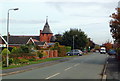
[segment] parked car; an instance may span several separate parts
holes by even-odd
[[[82,56],[83,52],[81,50],[75,49],[74,50],[70,50],[72,51],[65,53],[69,56],[78,55],[78,56]]]
[[[109,55],[116,55],[116,51],[114,49],[110,49],[108,52]]]

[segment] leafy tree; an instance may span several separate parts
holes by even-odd
[[[88,41],[87,36],[81,29],[70,29],[70,31],[65,31],[64,35],[63,33],[62,41],[62,45],[71,46],[73,49],[73,35],[74,37],[74,48],[77,49],[84,49],[87,44]]]
[[[113,47],[112,43],[108,41],[109,42],[104,43],[103,46],[105,46],[107,50],[107,51],[113,48]]]
[[[7,53],[10,54],[10,51],[6,48],[5,47],[1,53],[3,55],[7,55]]]
[[[116,48],[118,56],[119,56],[118,58],[120,59],[120,12],[120,8],[116,8],[117,12],[118,13],[113,13],[110,17],[114,18],[110,21],[110,29],[111,27],[110,31],[112,34],[113,39],[114,37],[114,42],[116,46],[115,48]]]
[[[88,50],[90,46],[90,50],[94,48],[95,47],[95,43],[89,38],[88,39],[87,48]]]
[[[11,52],[12,54],[16,54],[19,53],[18,48],[14,47]]]
[[[59,42],[61,45],[62,41],[62,34],[57,34],[55,35],[56,39],[55,42]]]
[[[95,50],[99,50],[100,49],[100,45],[95,44],[97,45],[95,45]]]

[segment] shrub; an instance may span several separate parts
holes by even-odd
[[[39,51],[38,50],[37,54],[39,58],[42,58],[43,56],[43,54]]]
[[[28,60],[30,61],[36,61],[36,59],[35,58],[31,58],[31,59]]]
[[[19,63],[24,64],[24,63],[28,63],[29,60],[25,59],[19,59]]]
[[[12,63],[18,64],[20,61],[20,59],[14,59],[14,62]]]
[[[41,55],[42,53],[45,58],[48,54],[45,52],[45,51],[41,51]]]
[[[9,64],[11,64],[15,61],[14,60],[13,58],[9,58]]]
[[[25,53],[30,53],[30,50],[28,46],[24,45],[23,45],[19,47],[21,48],[19,49],[23,50],[20,52]]]
[[[65,46],[59,46],[58,52],[58,56],[61,57],[65,56],[66,54],[66,50]]]
[[[70,46],[66,46],[66,52],[67,52],[71,51],[71,47]]]

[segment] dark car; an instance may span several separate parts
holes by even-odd
[[[109,55],[116,55],[116,51],[114,49],[110,49],[108,52]]]
[[[74,50],[70,50],[72,51],[65,53],[69,56],[78,55],[78,56],[82,56],[82,53],[84,53],[80,50],[76,49]]]

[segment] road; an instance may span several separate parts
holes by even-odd
[[[11,75],[5,76],[4,75],[3,79],[101,79],[101,75],[100,74],[102,73],[105,62],[105,60],[107,56],[108,55],[96,53],[92,53],[92,54],[81,56],[79,56],[75,58],[68,61],[64,62],[49,66],[42,68],[35,69],[30,71],[25,72]]]

